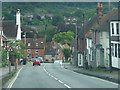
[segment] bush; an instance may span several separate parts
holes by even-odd
[[[2,52],[2,67],[5,67],[7,64],[7,50],[3,49]]]

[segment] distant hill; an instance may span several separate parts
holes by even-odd
[[[81,18],[81,16],[82,18],[81,13],[85,12],[86,14],[86,18],[87,20],[96,12],[97,2],[4,2],[2,5],[2,13],[4,17],[4,20],[13,20],[15,19],[14,15],[15,15],[18,8],[21,10],[21,14],[24,15],[30,15],[30,14],[34,15],[34,16],[42,13],[46,14],[50,13],[54,14],[58,14],[58,13],[67,17],[74,17],[72,16],[76,17],[74,16]],[[107,3],[102,3],[103,5],[103,10],[105,14],[108,10],[108,3],[106,2]],[[112,2],[111,4],[111,8],[117,8],[118,6],[117,4],[119,3]]]

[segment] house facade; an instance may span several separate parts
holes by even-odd
[[[118,17],[114,18],[114,19],[110,21],[110,36],[111,40],[110,38],[111,52],[111,58],[110,56],[111,60],[112,64],[111,62],[112,66],[111,64],[112,67],[120,69],[120,60],[119,62],[120,58],[120,19],[119,21]]]
[[[45,49],[45,60],[49,62],[55,62],[53,61],[57,60],[57,55],[56,50],[49,46],[48,45]]]
[[[44,60],[45,58],[44,54],[45,50],[46,38],[39,38],[33,37],[35,38],[26,38],[26,42],[25,39],[22,39],[23,43],[25,43],[27,48],[26,47],[25,53],[26,51],[26,57],[29,61],[31,58],[35,58],[42,57]]]

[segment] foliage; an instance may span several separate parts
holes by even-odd
[[[62,50],[64,56],[67,61],[70,56],[71,54],[71,49],[68,47],[64,47]]]
[[[20,40],[17,40],[13,42],[9,42],[9,46],[11,46],[13,48],[14,52],[10,52],[10,54],[14,55],[13,54],[17,57],[16,58],[20,59],[21,58],[25,58],[25,52],[22,50],[26,48],[25,44],[22,44],[24,43]]]
[[[59,23],[64,22],[64,19],[62,15],[58,14],[56,15],[54,15],[53,18],[52,24],[55,26],[57,26]]]
[[[2,52],[2,65],[4,68],[7,64],[7,50],[3,49]]]
[[[62,32],[58,33],[53,36],[55,40],[55,41],[59,43],[59,41],[62,45],[65,44],[66,40],[69,46],[71,42],[74,38],[74,33],[70,31],[67,32]]]

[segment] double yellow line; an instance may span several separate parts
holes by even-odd
[[[23,67],[24,66],[22,66],[17,73],[14,79],[11,81],[6,90],[10,90],[10,89],[17,78],[19,74]]]

